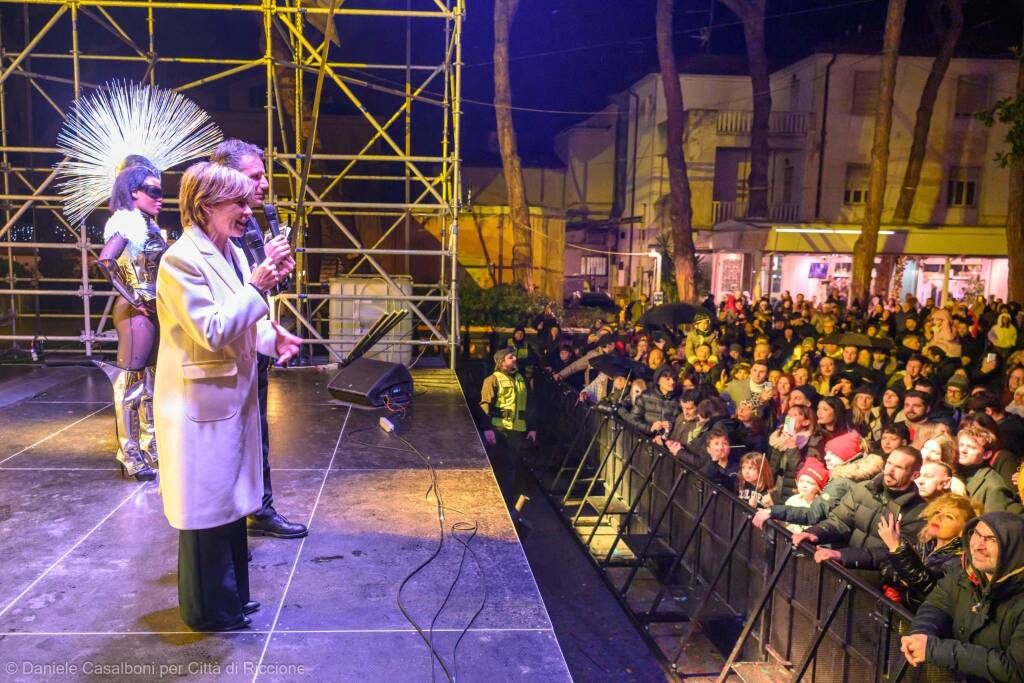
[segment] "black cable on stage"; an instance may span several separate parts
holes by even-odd
[[[446,593],[444,600],[433,617],[426,634],[402,603],[402,592],[412,579],[440,556],[445,544],[444,511],[449,510],[461,514],[466,514],[456,509],[445,506],[438,482],[437,473],[430,459],[407,439],[392,431],[387,433],[404,444],[404,448],[369,443],[349,438],[351,442],[369,447],[403,451],[415,453],[427,466],[431,482],[424,495],[428,497],[433,490],[437,504],[438,526],[439,531],[438,542],[432,554],[406,575],[400,583],[396,598],[397,607],[430,650],[431,678],[435,680],[435,658],[441,667],[449,683],[455,683],[457,671],[457,652],[462,641],[485,607],[490,594],[484,577],[483,566],[476,552],[471,546],[479,527],[477,522],[456,522],[451,525],[451,537],[463,547],[457,572]],[[448,603],[463,573],[467,554],[471,556],[483,584],[483,596],[477,609],[460,633],[453,647],[451,670],[447,665],[441,654],[434,645],[433,638],[435,624]],[[375,425],[348,432],[350,436],[358,433],[378,429]],[[404,407],[398,409],[385,405],[390,412],[405,415]]]
[[[482,612],[486,604],[488,596],[486,581],[483,581],[483,568],[475,551],[470,546],[478,531],[479,523],[457,522],[452,524],[452,538],[464,548],[459,564],[458,570],[447,591],[444,599],[431,621],[427,640],[433,656],[437,657],[450,681],[454,683],[457,679],[457,650],[467,632]],[[448,670],[433,645],[433,634],[435,623],[448,603],[461,577],[467,553],[471,554],[484,587],[484,595],[478,607],[459,635],[453,648],[452,663],[452,671]],[[436,472],[429,458],[425,455],[409,441],[395,432],[389,433],[407,446],[409,450],[415,452],[429,467],[432,483],[426,494],[432,489],[438,502],[438,510],[441,538],[441,543],[434,557],[428,559],[427,564],[435,559],[443,545],[444,533],[444,510],[450,510],[464,514],[457,510],[445,506],[437,482]],[[464,540],[459,537],[458,531],[468,532],[468,537]],[[419,627],[407,614],[406,617],[421,634]],[[403,584],[422,568],[422,565],[406,578]],[[432,682],[434,678],[433,660],[431,661]],[[399,608],[403,608],[400,601],[401,586],[399,592]]]
[[[402,601],[402,592],[409,581],[430,564],[439,556],[444,546],[445,535],[443,506],[434,468],[428,457],[424,455],[409,442],[392,431],[388,432],[403,442],[424,461],[428,468],[431,480],[431,485],[427,492],[434,491],[437,507],[439,534],[437,546],[432,554],[409,573],[400,583],[396,597],[397,606],[406,619],[429,648],[432,679],[434,674],[434,658],[440,664],[449,683],[454,683],[454,678],[441,655],[433,645],[432,637],[425,634],[420,626],[406,609]]]

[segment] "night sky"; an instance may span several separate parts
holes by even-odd
[[[609,97],[658,67],[655,43],[655,0],[522,0],[511,37],[513,103],[515,107],[591,112],[606,105]],[[879,51],[887,3],[883,0],[768,0],[767,42],[773,66],[782,66],[835,42],[851,51]],[[707,52],[713,55],[744,55],[742,30],[734,16],[720,3],[707,0],[676,0],[676,51],[682,62]],[[1008,57],[1010,46],[1019,44],[1022,27],[1020,3],[1016,0],[967,0],[961,53]],[[493,18],[488,3],[470,0],[465,59],[466,99],[490,101],[493,94]],[[555,134],[585,117],[580,115],[519,111],[514,116],[524,163],[557,164],[552,145]],[[464,142],[467,163],[495,164],[498,158],[486,147],[487,133],[494,129],[493,108],[466,103],[466,131]],[[909,0],[902,52],[910,54],[928,54],[934,43],[923,0]],[[702,29],[708,25],[710,7],[714,12],[710,49],[700,41]]]
[[[558,165],[552,145],[556,134],[606,105],[610,97],[657,68],[654,34],[655,0],[521,0],[512,35],[512,87],[520,149],[527,165]],[[773,66],[781,66],[820,49],[835,47],[842,51],[878,52],[887,0],[768,0],[767,41]],[[463,158],[469,165],[497,165],[499,161],[493,139],[493,1],[467,0],[464,49]],[[163,55],[252,55],[260,29],[257,13],[189,12],[189,24],[178,27],[158,17],[157,52]],[[743,66],[744,47],[741,26],[718,0],[677,0],[675,39],[681,65],[717,63],[730,56],[733,69]],[[966,27],[961,42],[960,54],[1008,57],[1010,47],[1019,43],[1022,27],[1021,0],[965,0]],[[342,47],[332,52],[332,59],[404,62],[404,37],[393,19],[358,18],[337,22]],[[934,45],[925,9],[931,0],[910,0],[901,53],[929,54]],[[443,43],[437,21],[411,21],[414,61],[437,64]],[[84,51],[121,53],[129,51],[87,15],[82,17]],[[114,76],[141,78],[143,65],[82,63],[83,80],[100,83]],[[17,48],[25,43],[21,6],[2,4],[4,48]],[[52,144],[59,121],[34,94],[33,122],[37,144]],[[159,66],[160,83],[179,83],[211,73],[211,67]],[[112,13],[139,42],[146,39],[140,11],[116,10]],[[355,88],[372,112],[394,112],[395,97]],[[414,139],[436,141],[439,118],[428,114],[414,121]],[[324,112],[356,113],[335,88],[325,89]],[[40,46],[42,50],[67,52],[70,42],[66,28],[55,29]],[[351,76],[366,76],[384,87],[401,87],[401,72],[351,72]],[[407,0],[352,0],[348,6],[405,8]],[[30,7],[32,27],[40,27],[54,8]],[[52,81],[46,86],[58,101],[70,100],[70,87]],[[26,92],[23,80],[12,78],[9,93]],[[434,9],[431,0],[410,0],[414,9]],[[15,106],[8,113],[16,127],[24,110]],[[44,73],[50,65],[38,60],[32,63],[33,70]],[[702,38],[710,21],[713,27],[710,44]],[[67,63],[58,66],[66,76]],[[191,92],[202,101],[199,89]],[[431,90],[440,91],[440,81]]]

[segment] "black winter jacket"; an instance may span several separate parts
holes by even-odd
[[[806,531],[818,537],[818,543],[834,545],[841,552],[841,562],[844,566],[862,569],[879,569],[886,560],[888,549],[878,535],[878,523],[883,514],[894,514],[902,518],[901,533],[905,543],[914,543],[926,520],[919,518],[926,502],[919,495],[915,486],[904,492],[891,492],[882,484],[884,475],[880,474],[870,480],[856,484],[822,522],[809,527]]]
[[[883,576],[887,582],[904,590],[903,602],[912,610],[916,610],[930,594],[939,579],[948,571],[960,569],[963,552],[963,538],[959,537],[936,549],[934,540],[928,542],[918,549],[906,543],[901,544],[896,551],[889,551],[889,565],[883,568]]]
[[[918,610],[910,628],[910,634],[924,634],[928,636],[925,657],[928,663],[959,673],[970,683],[986,681],[1024,683],[1024,518],[1013,513],[997,512],[986,514],[969,522],[963,533],[965,551],[963,568],[942,577],[923,605]],[[969,540],[975,526],[983,521],[991,528],[997,540],[999,558],[992,581],[975,570],[970,553]]]
[[[797,474],[808,456],[823,460],[825,440],[818,434],[812,434],[802,446],[783,450],[772,448],[770,454],[770,461],[776,481],[776,491],[775,500],[784,501],[796,492],[796,484]]]
[[[630,423],[638,429],[650,435],[650,426],[659,421],[667,421],[670,425],[674,424],[676,418],[681,411],[677,393],[663,394],[655,386],[648,389],[638,396],[627,418]]]

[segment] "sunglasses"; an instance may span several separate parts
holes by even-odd
[[[162,199],[164,195],[162,189],[157,187],[147,185],[143,185],[136,188],[136,190],[142,192],[152,199],[157,200]]]

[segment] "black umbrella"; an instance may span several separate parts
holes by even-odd
[[[615,303],[608,294],[599,292],[583,293],[579,301],[579,306],[588,307],[595,307],[602,310],[616,313],[620,310],[620,306]]]
[[[663,326],[673,330],[677,329],[679,325],[692,323],[698,314],[708,315],[714,324],[714,319],[708,310],[701,306],[684,303],[668,303],[650,309],[639,319],[638,324],[650,327],[659,328]]]
[[[592,368],[610,377],[628,377],[632,379],[643,379],[649,382],[654,373],[644,364],[614,352],[599,355],[590,359],[589,364]]]
[[[839,335],[837,342],[833,342],[840,346],[852,346],[862,348],[874,348],[874,344],[871,337],[860,333],[846,332]]]
[[[872,337],[872,348],[884,350],[892,350],[895,348],[895,344],[891,338],[885,337]]]

